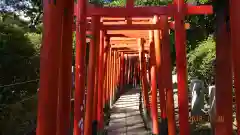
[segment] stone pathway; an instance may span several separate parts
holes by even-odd
[[[108,128],[108,135],[148,135],[148,133],[144,127],[144,124],[139,111],[139,99],[140,93],[139,95],[140,90],[138,89],[131,89],[120,97],[113,107],[112,110],[110,121]]]

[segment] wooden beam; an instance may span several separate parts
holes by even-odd
[[[122,34],[126,36],[124,37],[133,38],[137,38],[141,37],[147,39],[148,38],[147,31],[141,30],[130,30],[132,31],[126,30],[111,30],[107,31],[107,34]]]
[[[188,5],[186,9],[187,14],[186,12],[186,14],[191,15],[196,15],[209,14],[213,14],[213,7],[210,5],[206,5],[196,6]]]
[[[106,30],[154,30],[161,29],[161,28],[159,24],[125,24],[123,25],[103,25],[102,24],[101,29]],[[170,29],[175,29],[175,22],[170,22]],[[185,29],[189,29],[190,28],[190,24],[189,23],[185,23]]]
[[[99,7],[93,8],[88,8],[88,16],[92,16],[99,15],[109,17],[129,17],[127,16],[135,17],[139,17],[152,16],[153,14],[162,15],[166,14],[171,15],[173,15],[174,9],[175,8],[171,5],[167,6],[160,6],[142,7],[129,8],[121,7],[109,7],[97,8]]]
[[[160,26],[156,24],[127,24],[123,25],[102,25],[101,29],[106,30],[149,30],[160,29]]]
[[[140,49],[132,47],[127,48],[129,47],[115,47],[117,48],[112,47],[112,49],[115,49],[125,51],[138,51]],[[145,49],[145,50],[149,50],[149,47],[148,47],[146,48]]]
[[[152,30],[161,29],[160,25],[158,24],[152,24],[149,22],[137,22],[130,24],[125,23],[127,22],[103,22],[103,24],[101,24],[100,29],[103,30]],[[169,23],[170,29],[175,29],[175,23],[174,21],[170,21]],[[185,23],[185,29],[189,29],[190,28],[190,24],[189,23]],[[87,29],[90,30],[90,23],[87,24]],[[73,24],[73,32],[75,29],[75,24]]]

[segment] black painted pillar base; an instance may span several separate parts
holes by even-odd
[[[96,135],[106,135],[105,130],[98,130],[98,134]]]
[[[160,135],[168,135],[168,120],[169,119],[165,118],[161,120],[160,127]]]
[[[97,130],[98,124],[97,120],[94,120],[92,123],[92,135],[97,135],[98,133],[98,128]]]
[[[103,110],[104,116],[104,125],[108,125],[110,120],[110,107],[108,103],[106,103]]]

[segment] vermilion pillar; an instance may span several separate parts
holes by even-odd
[[[131,57],[132,56],[128,55],[128,63],[127,74],[126,78],[127,80],[127,84],[131,83],[130,82],[130,77],[131,63]]]
[[[136,87],[137,83],[137,60],[135,58],[134,65],[134,76],[133,74],[134,78],[134,87]]]
[[[96,41],[95,48],[94,47],[96,55],[95,62],[95,80],[93,100],[93,124],[92,122],[93,126],[93,134],[97,134],[97,112],[98,96],[98,78],[99,62],[99,52],[100,44],[99,46],[100,40],[100,28],[99,30],[100,22],[100,17],[96,17],[96,21],[97,21],[95,25],[96,32],[95,43]]]
[[[134,69],[135,61],[135,57],[132,58],[132,62],[131,75],[131,84],[133,87],[134,79],[134,71],[135,67]]]
[[[115,78],[116,72],[115,67],[116,69],[115,64],[115,55],[116,51],[114,49],[113,53],[113,57],[112,55],[113,60],[112,60],[113,74],[113,92],[112,97],[113,95],[112,100],[113,105],[114,104],[115,96],[115,89],[116,91],[115,84]]]
[[[132,64],[133,60],[132,62],[132,57],[130,57],[129,62],[129,69],[128,80],[128,84],[132,83],[131,82],[132,70]]]
[[[189,115],[188,102],[188,94],[187,75],[187,68],[186,49],[186,34],[184,24],[185,14],[184,16],[185,8],[184,10],[185,6],[184,0],[174,0],[174,5],[176,8],[176,12],[174,16],[175,24],[175,38],[176,58],[177,77],[178,85],[178,89],[179,117],[179,122],[180,126],[179,127],[180,131],[180,135],[189,135],[190,133],[190,126],[188,120]]]
[[[104,81],[103,86],[104,84],[103,91],[103,100],[102,98],[103,102],[103,108],[105,108],[106,100],[106,93],[107,91],[106,90],[107,86],[106,73],[104,73]]]
[[[125,69],[124,72],[125,70],[124,75],[124,83],[126,86],[127,82],[128,68],[128,63],[129,65],[128,60],[129,62],[128,54],[125,54],[125,61],[124,65],[125,63],[124,68]]]
[[[110,101],[111,87],[111,69],[110,71],[111,65],[110,66],[111,56],[111,48],[110,48],[108,53],[107,66],[107,73],[108,71],[107,76],[107,83],[108,81],[107,94],[106,92],[107,96],[107,104],[110,105]]]
[[[115,76],[114,78],[115,74],[115,69],[114,60],[114,56],[115,50],[113,50],[112,55],[111,66],[112,64],[112,106],[114,102],[115,89],[115,85],[114,82]]]
[[[85,65],[86,45],[86,15],[87,1],[83,0],[78,0],[77,3],[77,10],[76,29],[76,48],[75,67],[75,84],[74,103],[74,135],[82,135],[84,127],[83,126],[84,120],[83,122],[84,112],[84,105],[85,87]]]
[[[116,86],[118,86],[119,81],[118,83],[119,77],[119,55],[118,51],[116,51],[115,58],[116,58],[115,63],[116,61]],[[116,91],[116,93],[117,93],[117,92]]]
[[[122,71],[123,69],[122,64],[123,60],[121,60],[125,58],[122,56],[122,52],[120,52],[119,55],[119,69],[120,67],[119,72],[119,86],[120,90],[119,90],[121,94],[122,88],[121,84],[122,85],[123,85],[122,80],[122,73],[123,75]],[[120,95],[120,94],[119,93],[119,95]]]
[[[230,30],[227,26],[227,16],[228,8],[225,8],[225,6],[228,7],[228,5],[227,0],[224,5],[220,6],[215,10],[216,16],[216,27],[217,25],[216,34],[216,96],[216,117],[214,122],[215,124],[215,134],[218,135],[232,135],[232,103],[232,67],[231,54],[230,37]]]
[[[112,92],[111,97],[112,95],[112,102],[111,100],[112,104],[113,106],[114,98],[115,88],[114,81],[115,76],[114,78],[115,74],[115,69],[114,60],[114,56],[115,50],[113,50],[112,53],[111,68],[112,73],[111,77],[112,81]]]
[[[133,69],[132,71],[133,67],[133,57],[131,57],[130,60],[129,74],[129,84],[132,84],[132,75],[133,71],[132,73]]]
[[[117,87],[119,87],[119,82],[120,74],[119,76],[120,71],[119,73],[120,69],[120,65],[119,62],[120,64],[119,52],[116,52],[116,62],[117,66],[116,64],[117,68],[117,79],[116,77],[117,81],[116,79],[117,83],[116,81],[117,85],[116,83]],[[119,90],[119,88],[117,92],[116,94],[118,94]]]
[[[139,77],[140,79],[139,73],[140,75],[139,66],[139,60],[136,61],[135,70],[135,74],[136,82],[136,86],[139,82]],[[139,85],[140,85],[140,84],[139,83]]]
[[[62,42],[61,40],[62,34],[62,16],[64,0],[59,0],[57,4],[52,1],[44,0],[44,5],[43,9],[44,13],[43,22],[44,29],[42,46],[41,50],[40,71],[40,85],[39,96],[38,109],[37,128],[36,135],[52,135],[56,134],[57,124],[57,104],[58,100],[59,78],[59,73],[61,50],[60,46]]]
[[[141,74],[140,69],[140,63],[139,65],[140,62],[138,61],[136,66],[137,80],[137,84],[138,82],[140,86],[140,72]]]
[[[72,71],[71,73],[72,65],[72,38],[73,40],[72,33],[74,4],[74,2],[72,1],[65,1],[64,7],[65,9],[65,14],[63,14],[62,19],[62,34],[61,47],[60,45],[61,51],[60,74],[59,85],[59,91],[58,106],[57,131],[56,135],[64,135],[69,134],[70,126],[71,101],[72,81]]]
[[[133,8],[134,6],[134,0],[126,0],[126,8],[128,9],[129,8]],[[129,17],[127,17],[127,24],[131,24],[132,22],[131,18]]]
[[[159,91],[160,105],[161,113],[161,118],[164,119],[166,118],[166,106],[165,93],[163,85],[162,66],[162,55],[160,37],[160,31],[158,30],[154,30],[154,40],[155,48],[156,64],[157,78],[158,84],[157,82],[158,86],[157,84]],[[157,23],[159,22],[159,18],[158,16],[154,16],[154,20],[155,22],[153,23]]]
[[[98,131],[102,131],[104,127],[103,122],[103,97],[105,96],[103,96],[104,76],[104,68],[103,70],[104,63],[103,65],[104,59],[104,35],[105,35],[103,31],[100,31],[100,43],[99,56],[99,60],[98,77],[98,95],[97,112],[98,129]]]
[[[127,75],[127,79],[126,77],[127,81],[127,84],[129,84],[130,80],[130,72],[131,64],[131,60],[129,56],[128,57],[128,62]]]
[[[116,56],[117,52],[115,50],[113,53],[113,66],[114,66],[113,70],[114,68],[113,73],[113,102],[115,102],[116,98],[115,100],[116,96],[116,83],[117,79],[116,81],[117,77],[117,69],[116,65],[117,67],[116,62]]]
[[[109,95],[109,99],[110,107],[112,107],[113,103],[112,104],[113,99],[112,101],[113,89],[113,63],[112,65],[113,57],[113,51],[114,53],[113,49],[110,49],[110,53],[109,57],[110,55],[109,59],[110,57],[109,62],[109,82],[110,84],[109,83],[110,87],[109,91],[110,89]]]
[[[157,86],[156,79],[157,81],[156,72],[156,65],[155,48],[153,35],[153,31],[149,31],[150,47],[150,66],[151,74],[150,72],[151,76],[151,108],[152,120],[153,130],[153,134],[155,135],[159,134],[158,117],[157,99]]]
[[[112,52],[112,56],[111,65],[112,69],[111,67],[112,74],[111,77],[112,75],[111,81],[112,79],[112,96],[111,94],[112,98],[112,104],[113,106],[114,96],[114,90],[115,92],[114,83],[114,73],[115,75],[114,70],[114,51],[115,53],[114,49]]]
[[[103,106],[105,107],[107,99],[108,85],[108,80],[107,76],[108,74],[107,70],[108,72],[107,67],[108,69],[107,64],[108,56],[110,48],[110,44],[109,41],[110,43],[110,38],[107,36],[105,36],[104,39],[104,69],[103,67],[104,73],[104,93],[102,94],[104,94],[103,98],[104,96],[103,101]]]
[[[142,83],[142,87],[143,97],[145,107],[148,109],[149,105],[148,90],[147,86],[146,71],[146,61],[144,51],[144,43],[143,39],[138,39],[139,52],[140,68],[140,72],[141,76],[140,74],[141,77],[140,78]]]
[[[120,69],[121,67],[120,72],[120,92],[122,93],[123,92],[124,82],[124,67],[125,63],[124,65],[125,61],[124,58],[124,54],[125,53],[121,52],[120,61]]]
[[[151,71],[150,71],[151,70],[151,66],[150,66],[150,56],[149,55],[148,78],[149,78],[149,83],[151,83],[151,74],[150,74]],[[151,43],[153,43],[153,39],[151,40]],[[152,37],[153,38],[153,37]]]
[[[235,92],[236,111],[237,129],[238,129],[237,134],[240,134],[240,61],[239,57],[240,53],[240,45],[239,47],[240,41],[240,37],[239,39],[240,31],[240,25],[239,27],[240,21],[240,7],[239,9],[240,1],[238,0],[230,0],[230,7],[229,5],[230,13],[230,19],[231,37],[232,57],[233,63],[234,80]]]
[[[126,72],[127,70],[126,75],[126,83],[128,86],[129,77],[128,79],[129,72],[130,62],[129,55],[127,55],[127,62],[126,63],[127,65]]]
[[[97,44],[97,39],[96,39],[99,31],[97,29],[96,25],[99,24],[99,18],[94,16],[93,15],[91,25],[93,26],[91,27],[92,33],[92,37],[90,45],[89,62],[88,68],[87,89],[86,106],[85,116],[84,123],[84,135],[91,135],[92,133],[92,129],[93,111],[93,105],[94,93],[95,75],[95,60],[97,55],[96,54],[96,48],[95,48]]]
[[[131,84],[133,87],[134,81],[134,77],[135,63],[135,57],[132,58],[132,63],[131,76],[131,82],[132,80]]]
[[[161,41],[162,39],[162,67],[164,72],[162,74],[163,78],[163,86],[166,92],[166,108],[168,127],[168,135],[176,135],[175,117],[174,108],[173,90],[172,83],[172,66],[171,61],[172,63],[171,56],[170,41],[169,30],[168,17],[166,16],[160,16],[160,22],[162,38]]]
[[[120,82],[121,68],[121,63],[120,65],[121,61],[121,58],[120,60],[121,56],[121,53],[119,51],[117,56],[118,58],[118,88],[119,86],[118,94],[120,90]]]
[[[110,101],[109,103],[110,97],[110,91],[111,93],[110,89],[111,91],[110,78],[110,63],[109,62],[111,58],[111,47],[108,52],[108,56],[106,62],[107,66],[106,70],[107,74],[106,75],[107,82],[106,95],[106,103],[108,107],[110,104],[109,105]]]
[[[107,96],[107,99],[106,97],[107,101],[107,104],[110,105],[110,100],[111,86],[111,82],[110,78],[111,76],[110,67],[111,53],[111,49],[109,49],[107,63],[107,94],[106,92]]]

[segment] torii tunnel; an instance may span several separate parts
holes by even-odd
[[[185,16],[209,14],[216,14],[216,116],[224,116],[224,121],[215,120],[214,127],[214,135],[232,135],[233,129],[232,121],[233,119],[233,104],[236,104],[237,131],[240,135],[240,52],[240,13],[240,0],[226,0],[225,4],[218,0],[214,0],[215,5],[200,5],[196,6],[185,3],[184,0],[173,0],[172,4],[162,6],[140,7],[134,7],[134,0],[127,0],[126,7],[102,7],[90,4],[85,0],[78,0],[75,4],[73,0],[44,0],[44,31],[41,51],[40,74],[40,86],[38,102],[37,135],[65,135],[69,134],[71,119],[71,114],[74,120],[73,135],[86,135],[99,134],[103,132],[106,122],[104,118],[105,111],[111,111],[111,107],[126,90],[127,85],[140,81],[144,107],[151,117],[152,126],[151,130],[152,134],[163,134],[159,127],[158,117],[161,117],[161,122],[165,121],[167,124],[167,135],[190,135],[187,75],[186,40],[186,29],[189,29],[190,24],[185,23]],[[178,103],[179,109],[178,114],[175,114],[174,110],[172,80],[172,68],[170,50],[170,40],[169,33],[170,29],[175,31],[176,64],[178,87]],[[75,74],[75,79],[74,94],[72,94],[72,78],[73,32],[76,31]],[[86,54],[87,42],[90,42],[89,57],[86,63]],[[236,100],[234,103],[232,94],[233,86],[233,76]],[[157,100],[160,100],[160,111],[158,111],[158,104]],[[75,100],[71,105],[71,99]],[[178,115],[178,120],[174,116]],[[150,93],[148,86],[150,84]],[[149,62],[146,58],[150,58]],[[149,82],[147,78],[151,78]],[[70,110],[74,107],[74,111]]]

